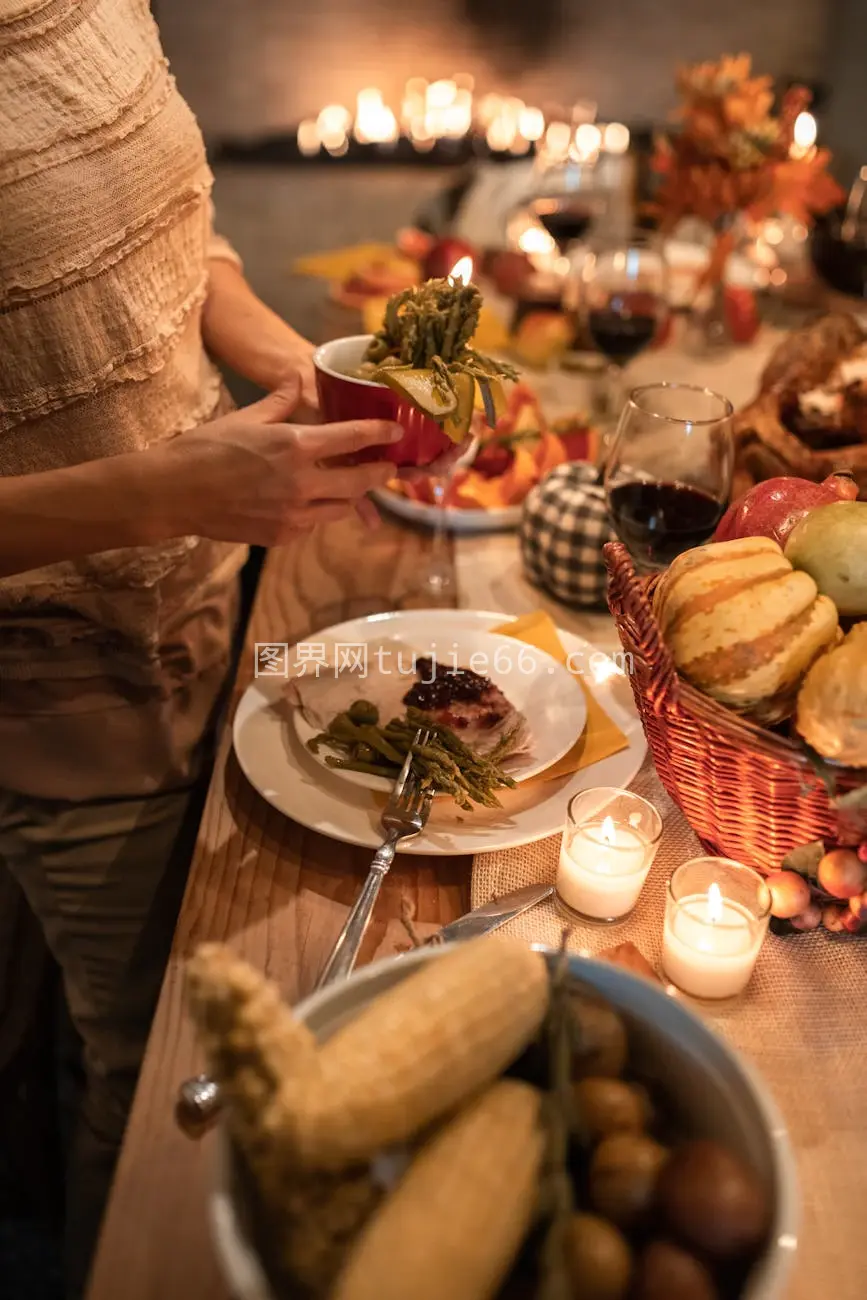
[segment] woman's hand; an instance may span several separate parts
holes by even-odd
[[[270,387],[274,393],[297,380],[299,387],[299,398],[293,415],[299,423],[313,423],[321,420],[321,415],[313,361],[315,346],[303,337],[296,336],[286,356],[286,364],[278,379]]]
[[[385,461],[338,467],[328,462],[367,447],[397,442],[403,433],[400,425],[381,420],[355,421],[337,424],[302,424],[288,421],[298,407],[302,382],[297,374],[289,377],[277,391],[255,404],[182,435],[146,455],[161,457],[161,469],[167,486],[170,532],[266,546],[280,545],[299,533],[350,514],[371,489],[383,487],[394,474],[394,465]]]
[[[315,346],[300,335],[255,295],[238,267],[231,262],[215,258],[209,262],[209,287],[202,318],[203,339],[210,352],[238,374],[270,392],[276,392],[292,372],[298,372],[301,382],[300,400],[294,415],[299,423],[319,419],[319,406],[312,360]]]

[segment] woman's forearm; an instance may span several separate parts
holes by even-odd
[[[255,295],[239,268],[229,261],[216,258],[209,262],[209,288],[203,314],[203,337],[209,351],[238,374],[269,391],[277,387],[289,369],[296,368],[301,372],[305,399],[315,401],[315,394],[312,390],[310,363],[313,347]]]
[[[177,534],[164,509],[163,458],[154,452],[138,452],[31,475],[0,478],[0,577],[25,572],[46,565],[108,550],[151,545]]]

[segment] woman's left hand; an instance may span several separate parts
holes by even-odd
[[[269,391],[277,391],[290,376],[296,376],[300,383],[301,393],[299,403],[294,414],[295,420],[300,423],[319,423],[322,419],[320,409],[313,362],[315,346],[307,340],[298,336],[291,341],[291,346],[286,353],[286,362],[283,368],[276,367],[274,378],[268,386]]]

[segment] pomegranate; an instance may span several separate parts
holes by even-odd
[[[833,474],[820,483],[794,477],[776,477],[757,484],[731,505],[720,522],[714,535],[713,541],[724,541],[753,536],[768,536],[782,547],[797,523],[815,507],[856,499],[858,494],[857,484],[846,474]]]

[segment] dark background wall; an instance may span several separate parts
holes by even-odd
[[[829,45],[830,7],[826,0],[539,0],[290,0],[159,0],[157,8],[168,56],[208,135],[243,134],[291,126],[329,102],[350,103],[358,90],[374,83],[395,103],[407,76],[437,77],[461,71],[475,74],[479,90],[511,91],[534,103],[595,99],[602,117],[631,121],[662,118],[671,105],[673,73],[677,62],[714,58],[725,52],[751,51],[757,68],[780,77],[823,78]],[[848,0],[853,7],[867,8],[867,0]]]

